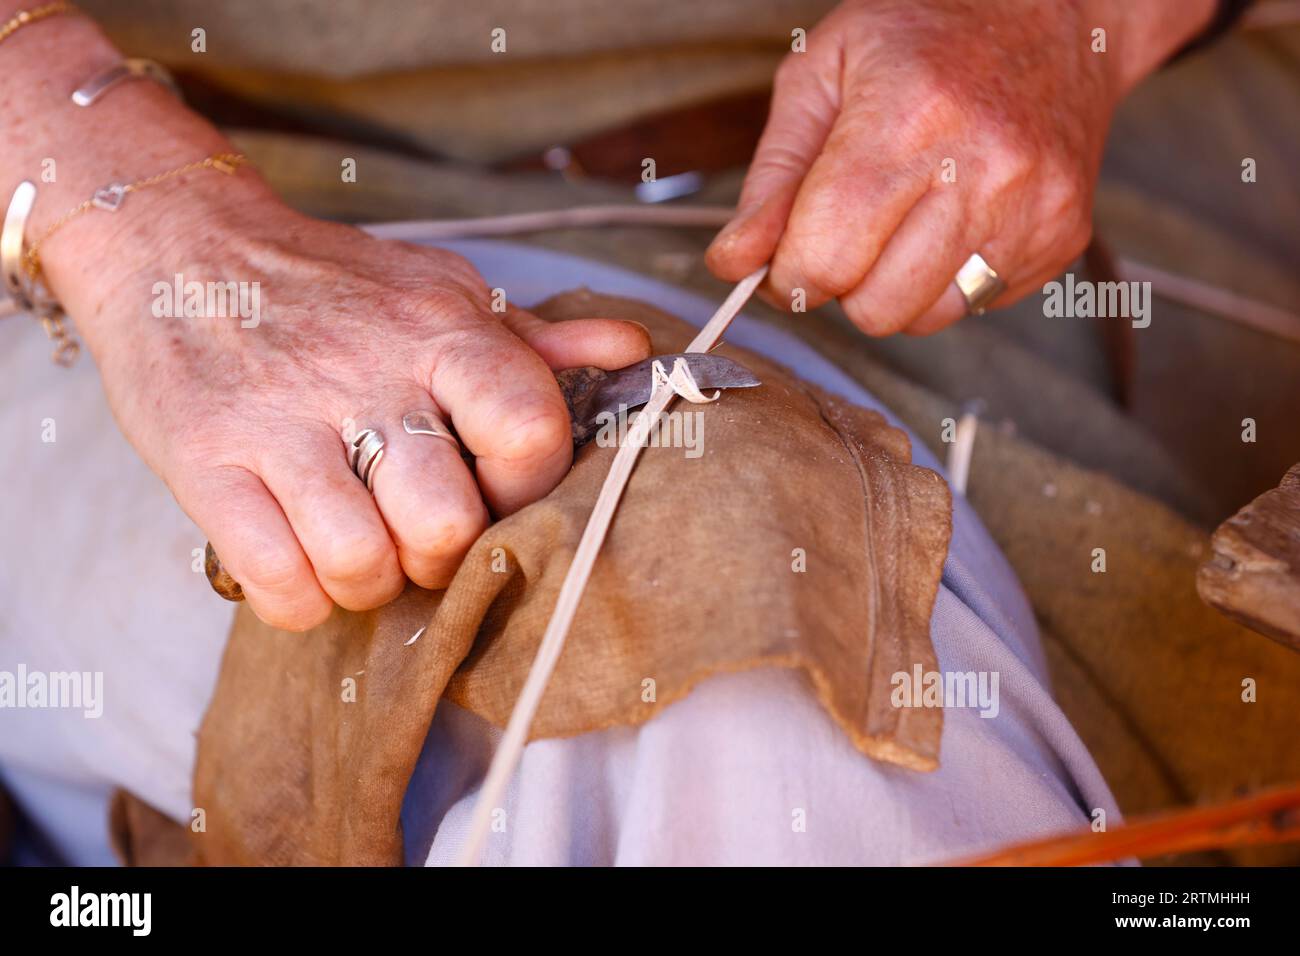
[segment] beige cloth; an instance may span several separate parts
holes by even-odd
[[[547,2],[426,0],[332,0],[327,4],[294,0],[90,0],[81,5],[103,24],[118,46],[131,55],[151,57],[253,104],[359,141],[396,140],[460,160],[494,161],[569,143],[646,115],[730,95],[766,89],[780,57],[791,49],[793,29],[811,30],[835,0],[711,0],[707,4],[635,0],[551,0]],[[207,53],[193,53],[191,32],[204,29]],[[493,29],[505,29],[505,53],[492,52]]]

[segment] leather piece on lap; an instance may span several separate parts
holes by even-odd
[[[937,709],[892,707],[890,678],[898,671],[937,670],[928,624],[949,542],[951,500],[942,478],[911,463],[909,440],[880,416],[839,400],[751,352],[723,348],[758,374],[762,387],[728,392],[710,406],[676,402],[671,410],[702,420],[702,456],[688,459],[682,448],[645,448],[595,567],[566,645],[533,726],[533,737],[567,736],[650,719],[712,674],[765,666],[795,667],[808,674],[811,691],[863,754],[919,771],[937,767],[943,714]],[[241,608],[199,738],[194,801],[207,812],[207,831],[192,836],[203,863],[398,864],[403,856],[399,815],[405,789],[441,697],[503,726],[515,702],[615,448],[584,445],[569,475],[548,497],[491,526],[473,547],[446,593],[410,587],[392,604],[368,614],[336,611],[327,623],[306,635],[275,631]],[[650,330],[657,354],[682,350],[694,330],[646,304],[581,291],[555,297],[534,311],[551,321],[596,315],[637,320]]]

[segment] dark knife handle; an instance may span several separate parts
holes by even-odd
[[[241,586],[225,569],[210,542],[205,546],[204,569],[208,580],[213,590],[224,599],[234,602],[244,601],[245,597]]]

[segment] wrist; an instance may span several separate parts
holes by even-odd
[[[1103,55],[1110,59],[1109,65],[1118,97],[1122,98],[1147,76],[1155,71],[1183,46],[1207,28],[1217,8],[1216,0],[1085,0],[1082,13],[1088,31],[1102,27],[1106,32],[1106,51]]]
[[[51,226],[106,185],[135,183],[220,153],[237,151],[221,133],[154,81],[134,80],[120,84],[89,108],[73,104],[70,93],[122,57],[91,20],[74,12],[29,23],[0,43],[0,202],[5,204],[20,180],[31,180],[38,189],[25,232],[28,247],[38,243],[42,275],[47,287],[82,325],[101,320],[100,308],[116,278],[163,259],[205,228],[254,204],[267,210],[277,202],[254,171],[246,167],[229,176],[212,169],[198,169],[128,193],[115,211],[91,207],[46,236]],[[0,0],[0,22],[36,4]]]
[[[116,211],[91,209],[51,237],[41,253],[42,269],[50,287],[93,345],[100,337],[98,326],[109,327],[120,321],[135,322],[156,281],[171,282],[178,271],[189,277],[226,281],[242,276],[208,274],[221,262],[238,271],[253,249],[271,243],[291,229],[298,216],[280,201],[253,169],[244,165],[227,174],[213,167],[192,169],[162,182],[130,192]],[[177,167],[204,158],[191,152]]]

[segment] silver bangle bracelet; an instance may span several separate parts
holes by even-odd
[[[88,107],[92,105],[110,89],[123,81],[134,79],[151,79],[166,87],[179,98],[180,92],[170,73],[164,67],[152,60],[137,58],[128,58],[98,73],[71,94],[72,102],[80,107]]]
[[[17,312],[29,312],[39,320],[53,345],[52,361],[69,368],[79,355],[80,345],[65,325],[66,316],[61,306],[38,279],[32,279],[24,272],[25,229],[36,195],[36,184],[25,180],[18,185],[8,206],[0,233],[0,273],[12,303],[9,309],[0,309],[0,317]]]
[[[24,180],[16,187],[7,209],[0,234],[0,272],[3,276],[4,288],[21,311],[35,311],[42,300],[33,283],[24,272],[23,265],[25,249],[25,227],[36,197],[36,185],[28,180]]]

